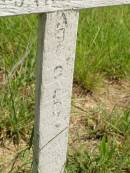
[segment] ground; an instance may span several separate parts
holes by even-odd
[[[96,92],[94,93],[86,93],[86,91],[81,89],[79,86],[74,87],[73,93],[72,106],[71,120],[70,127],[70,137],[71,135],[70,141],[72,140],[73,145],[75,140],[76,142],[78,140],[83,141],[86,139],[85,141],[90,149],[91,146],[92,148],[92,143],[98,142],[93,140],[93,137],[89,136],[88,137],[89,130],[86,129],[86,125],[91,126],[96,129],[99,128],[103,128],[103,120],[102,113],[104,112],[109,115],[112,114],[113,111],[117,109],[121,111],[121,109],[128,108],[130,104],[130,85],[128,82],[124,81],[120,82],[106,81],[105,86]],[[76,140],[76,136],[77,136],[77,140]]]
[[[129,107],[130,103],[130,83],[126,81],[105,81],[104,87],[99,89],[99,90],[92,93],[87,91],[83,89],[78,85],[74,83],[72,102],[72,106],[70,122],[69,148],[70,154],[72,150],[73,151],[80,150],[80,147],[83,146],[91,153],[98,152],[97,148],[103,136],[107,129],[105,126],[108,125],[105,118],[102,117],[103,113],[109,115],[113,115],[114,109],[116,112],[120,112],[125,109]],[[6,139],[3,140],[2,135],[3,131],[0,134],[0,157],[1,173],[15,173],[15,172],[20,173],[28,172],[31,168],[32,151],[27,149],[27,143],[21,139],[19,145],[14,145],[12,140]],[[121,141],[121,137],[118,141],[120,143]],[[116,126],[114,127],[116,131]]]

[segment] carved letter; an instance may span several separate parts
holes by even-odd
[[[21,0],[21,2],[19,4],[16,0],[15,2],[15,6],[18,7],[22,7],[24,4],[24,0]]]

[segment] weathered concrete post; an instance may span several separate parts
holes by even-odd
[[[69,117],[71,101],[71,97],[73,77],[75,55],[76,41],[77,36],[78,20],[78,15],[79,15],[77,11],[62,11],[58,12],[49,13],[40,16],[39,26],[38,53],[38,63],[37,67],[38,71],[37,76],[37,103],[36,107],[35,128],[34,153],[34,162],[33,173],[63,173],[66,160],[67,147],[68,139]]]
[[[130,0],[0,0],[0,16],[13,16],[17,15],[37,13],[41,14],[39,20],[38,52],[37,67],[36,109],[35,126],[34,130],[35,135],[34,140],[34,146],[33,173],[63,173],[66,160],[67,147],[68,139],[69,117],[71,101],[71,97],[73,77],[74,66],[75,52],[77,33],[78,23],[78,19],[79,13],[73,10],[88,8],[108,6],[130,4]]]

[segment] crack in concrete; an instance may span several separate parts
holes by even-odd
[[[66,130],[68,129],[68,126],[66,127],[56,135],[51,139],[43,146],[41,147],[40,151],[41,151],[49,144],[56,138]]]

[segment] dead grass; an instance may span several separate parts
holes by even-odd
[[[85,143],[86,147],[92,150],[95,148],[95,145],[98,144],[99,140],[103,135],[101,132],[103,133],[106,127],[106,120],[104,120],[103,114],[108,115],[108,119],[110,114],[111,116],[114,111],[118,112],[124,111],[124,109],[128,109],[130,104],[130,83],[126,81],[115,82],[113,81],[105,81],[105,86],[96,92],[94,93],[88,93],[76,84],[73,90],[72,107],[71,119],[70,124],[70,145],[75,144],[78,146],[82,144],[80,143]],[[97,134],[95,135],[90,132],[96,130]]]
[[[97,147],[99,143],[101,138],[103,137],[104,133],[112,133],[108,129],[106,122],[102,116],[102,112],[105,111],[105,113],[110,115],[116,106],[116,111],[120,111],[125,108],[128,108],[130,104],[130,84],[126,81],[122,81],[119,83],[111,81],[105,81],[105,87],[99,90],[94,93],[87,92],[77,85],[75,85],[73,90],[72,107],[70,125],[70,132],[69,143],[70,149],[78,150],[83,145],[90,153],[97,152]],[[10,170],[13,169],[13,172],[21,173],[17,170],[23,170],[23,172],[31,169],[32,151],[26,150],[27,146],[27,143],[21,139],[19,145],[14,145],[12,141],[5,137],[1,131],[0,134],[0,167],[3,173],[9,173]],[[116,138],[119,145],[123,139],[123,137],[117,135]],[[28,95],[29,89],[25,90],[22,90],[23,94]]]

